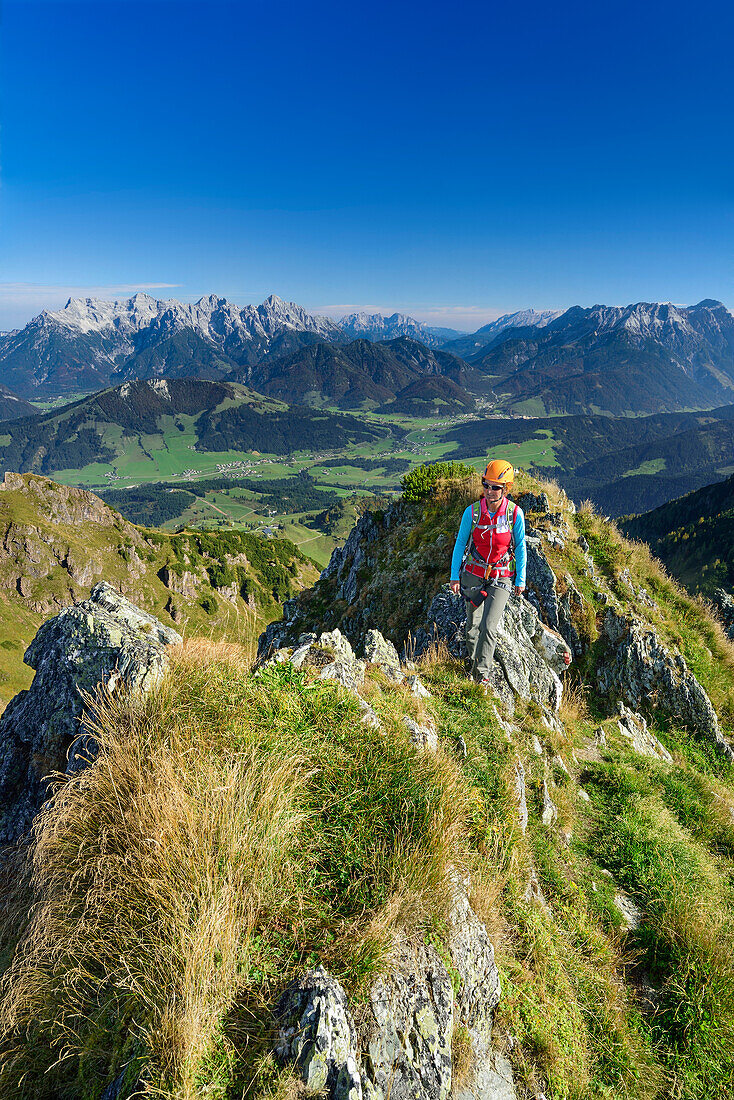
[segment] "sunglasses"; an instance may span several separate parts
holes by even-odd
[[[489,483],[482,479],[482,485],[484,489],[497,491],[503,489],[504,486],[501,484],[495,484]]]

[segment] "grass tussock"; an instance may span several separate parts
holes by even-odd
[[[34,1097],[89,1096],[129,1058],[138,1063],[144,1094],[196,1096],[199,1069],[216,1047],[221,1021],[238,1001],[271,1002],[285,979],[320,960],[355,990],[385,961],[396,928],[418,934],[450,906],[449,867],[468,867],[468,839],[476,829],[476,806],[456,764],[449,757],[421,752],[410,743],[401,720],[407,699],[385,694],[381,717],[390,735],[361,726],[356,703],[334,686],[280,665],[253,679],[242,667],[239,648],[197,644],[187,646],[161,689],[147,699],[100,699],[92,729],[103,751],[97,765],[62,785],[36,823],[26,869],[34,912],[17,945],[2,986],[0,1096]]]

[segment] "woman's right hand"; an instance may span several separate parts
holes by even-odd
[[[458,595],[460,591],[460,583],[457,579],[450,582],[450,586],[451,590],[454,595]]]

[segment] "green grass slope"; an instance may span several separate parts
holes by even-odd
[[[0,703],[3,707],[18,690],[28,686],[33,674],[23,663],[24,651],[44,618],[86,596],[97,581],[106,580],[141,607],[182,630],[215,636],[233,632],[248,642],[255,638],[264,623],[279,614],[280,603],[316,576],[312,564],[286,539],[265,540],[247,532],[166,534],[136,527],[90,492],[60,486],[40,476],[8,474],[0,489]]]
[[[624,569],[655,601],[637,608],[666,643],[679,648],[714,702],[727,734],[734,730],[734,652],[705,608],[674,583],[651,557],[588,508],[572,515],[557,488],[525,479],[517,489],[546,490],[577,538],[585,538],[597,575],[593,585],[578,541],[547,551],[556,577],[571,576],[585,599],[573,614],[586,654],[566,675],[560,727],[551,729],[534,703],[518,698],[509,736],[494,704],[440,648],[426,655],[419,670],[433,697],[421,700],[370,666],[363,694],[383,723],[380,731],[362,725],[356,698],[311,668],[279,664],[253,674],[238,644],[188,641],[159,689],[145,698],[100,702],[95,721],[103,761],[60,786],[4,894],[4,976],[0,992],[0,1098],[96,1100],[124,1068],[145,1096],[261,1100],[297,1095],[297,1084],[270,1059],[273,1005],[288,980],[319,961],[344,983],[356,1007],[388,958],[396,937],[443,947],[450,868],[469,872],[471,900],[494,939],[504,987],[493,1037],[512,1059],[519,1091],[553,1100],[700,1100],[731,1096],[734,1089],[734,768],[684,730],[650,712],[651,728],[671,753],[671,763],[634,754],[597,695],[595,669],[603,654],[598,623],[611,598],[633,607]],[[396,601],[402,569],[442,584],[458,516],[474,484],[446,482],[405,508],[402,524],[383,531],[383,568],[394,587],[370,578],[375,623],[392,635],[408,616],[407,600],[394,607],[395,628],[383,619]],[[440,745],[435,755],[411,745],[402,718],[430,716],[437,722]],[[515,790],[517,757],[524,762],[530,821],[524,834],[519,825]],[[621,890],[637,904],[640,919],[631,927],[615,901]],[[550,788],[559,816],[552,826],[540,820],[545,784]]]
[[[168,476],[198,465],[198,452],[218,452],[218,463],[241,459],[254,451],[280,455],[373,442],[389,437],[389,428],[360,422],[354,417],[289,406],[234,383],[184,379],[130,382],[38,416],[4,423],[0,435],[0,463],[7,469],[50,474],[85,470],[99,481],[114,471],[132,476]]]
[[[628,537],[645,541],[670,572],[692,591],[710,597],[717,586],[734,591],[734,475],[722,482],[707,486],[642,515],[625,517],[620,522],[620,527]]]

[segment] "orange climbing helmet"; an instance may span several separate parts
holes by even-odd
[[[512,487],[514,479],[514,470],[512,465],[505,460],[496,459],[489,462],[484,473],[484,479],[490,482],[503,484],[508,490]]]

